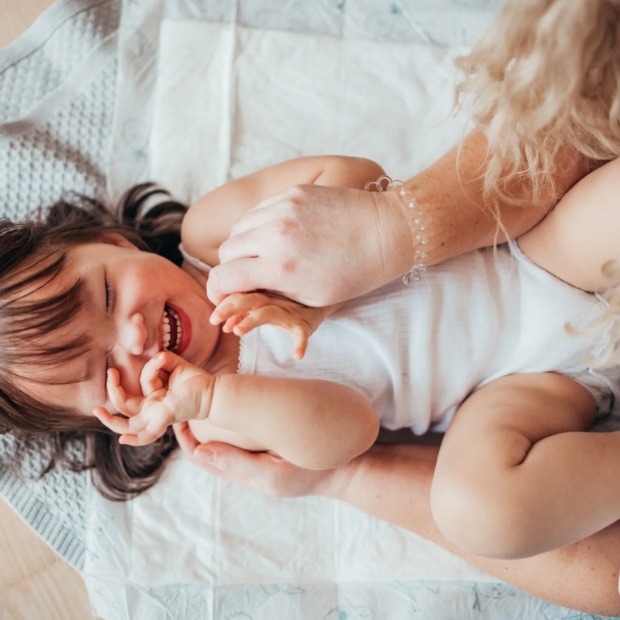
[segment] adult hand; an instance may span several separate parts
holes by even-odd
[[[288,462],[276,455],[265,452],[251,452],[220,442],[199,443],[192,434],[188,424],[184,422],[173,426],[180,448],[192,463],[209,472],[218,475],[264,494],[279,497],[292,497],[310,495],[333,495],[332,491],[339,471],[335,470],[316,471],[303,469]]]
[[[230,238],[222,244],[219,251],[220,265],[210,271],[207,289],[209,297],[217,306],[228,294],[262,289],[271,290],[309,306],[325,306],[352,298],[375,289],[408,271],[413,261],[412,241],[404,206],[396,195],[390,192],[381,193],[303,184],[267,198],[232,226]]]

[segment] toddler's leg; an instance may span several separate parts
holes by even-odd
[[[519,239],[520,248],[537,264],[566,282],[587,291],[598,291],[608,287],[609,282],[600,269],[606,262],[620,258],[620,247],[618,243],[620,236],[620,158],[604,165],[581,180],[563,197],[553,211],[538,225]]]
[[[527,557],[579,541],[620,519],[620,433],[587,433],[595,412],[594,400],[585,388],[569,378],[553,373],[510,375],[493,382],[472,394],[462,405],[448,431],[440,450],[431,495],[433,514],[438,525],[446,537],[469,552],[482,556],[509,559]]]

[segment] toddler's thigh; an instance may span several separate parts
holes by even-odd
[[[544,506],[550,496],[549,482],[566,476],[549,459],[555,459],[554,455],[538,448],[533,460],[527,456],[534,445],[551,436],[560,436],[571,431],[585,431],[591,425],[596,408],[594,399],[586,388],[568,377],[552,373],[508,376],[493,382],[475,392],[461,405],[441,444],[431,491],[431,503],[434,517],[441,530],[450,540],[474,553],[494,557],[513,557],[529,544],[528,536],[533,527],[530,522],[545,511]]]
[[[596,412],[596,403],[589,390],[569,377],[555,373],[530,373],[502,377],[476,390],[462,403],[446,433],[439,456],[440,466],[474,467],[478,469],[510,467],[520,463],[535,443],[549,436],[572,431],[585,431],[592,425]]]

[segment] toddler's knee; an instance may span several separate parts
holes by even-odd
[[[431,495],[432,512],[437,525],[446,538],[466,551],[479,556],[500,559],[514,559],[527,557],[537,552],[532,550],[533,534],[527,516],[520,507],[507,500],[506,493],[496,489],[488,489],[457,474],[434,480]]]

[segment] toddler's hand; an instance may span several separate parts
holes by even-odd
[[[116,369],[108,370],[107,387],[110,400],[118,412],[129,417],[123,418],[112,414],[104,407],[98,407],[93,410],[94,415],[106,426],[120,435],[120,443],[136,446],[149,444],[163,435],[169,425],[178,422],[208,417],[214,387],[215,377],[196,367],[169,351],[162,351],[146,363],[141,373],[140,380],[143,396],[128,397],[120,383],[120,376]],[[168,374],[167,385],[161,380],[161,370]]]
[[[323,308],[308,307],[285,298],[261,293],[235,293],[225,298],[215,309],[210,318],[211,323],[216,324],[224,322],[223,331],[228,333],[232,332],[239,336],[243,336],[255,328],[267,324],[282,330],[292,337],[294,344],[294,355],[297,360],[302,359],[307,349],[309,338],[323,320],[325,315]]]

